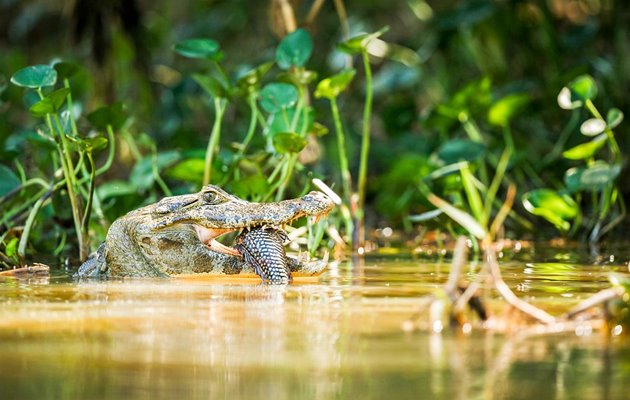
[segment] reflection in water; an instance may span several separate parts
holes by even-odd
[[[468,334],[445,329],[440,335],[427,329],[411,333],[401,330],[401,324],[417,310],[419,296],[434,292],[448,279],[446,264],[367,259],[359,277],[349,265],[333,263],[319,283],[285,286],[262,286],[256,282],[135,280],[77,283],[54,277],[49,282],[0,281],[0,398],[86,398],[165,398],[230,398],[317,399],[350,398],[524,399],[625,398],[625,383],[630,381],[630,346],[624,337],[610,337],[594,332],[582,332],[578,335],[527,335],[518,331],[506,335],[474,329]],[[505,264],[505,279],[513,288],[526,282],[527,292],[539,305],[558,313],[605,286],[605,275],[612,270],[621,271],[625,266],[562,268],[566,279],[559,280],[552,264]],[[553,300],[561,290],[574,294],[560,304]]]

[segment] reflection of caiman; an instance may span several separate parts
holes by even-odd
[[[282,246],[286,237],[281,227],[302,216],[319,216],[325,214],[333,208],[333,202],[321,192],[312,192],[300,198],[271,203],[255,203],[246,201],[227,193],[216,186],[208,185],[198,193],[164,198],[159,202],[133,211],[115,221],[110,227],[105,242],[99,248],[96,254],[79,268],[78,277],[97,276],[139,276],[149,277],[199,273],[222,274],[229,275],[255,272],[265,281],[276,283],[287,283],[291,278],[291,271],[304,275],[316,275],[324,269],[325,263],[309,262],[303,263],[286,255]],[[218,236],[242,229],[234,247],[228,247],[215,240]]]

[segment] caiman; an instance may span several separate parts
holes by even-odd
[[[267,203],[249,202],[232,195],[216,186],[207,185],[199,193],[167,197],[158,202],[130,212],[114,221],[108,231],[106,239],[93,256],[79,267],[78,277],[166,277],[175,275],[204,273],[219,275],[258,274],[265,283],[289,283],[293,272],[303,275],[318,275],[325,267],[325,262],[305,262],[286,256],[283,245],[287,238],[282,228],[296,219],[305,216],[319,217],[329,212],[334,205],[331,199],[321,192],[313,191],[300,198]],[[241,231],[233,248],[216,241],[219,236],[235,231]]]

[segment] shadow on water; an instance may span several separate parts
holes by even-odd
[[[240,282],[209,280],[135,280],[75,283],[62,273],[43,280],[0,280],[0,399],[237,398],[272,398],[276,399],[321,398],[399,399],[414,398],[459,399],[627,399],[626,383],[630,381],[630,345],[626,337],[581,330],[563,335],[507,334],[474,329],[469,334],[447,330],[436,334],[427,329],[409,333],[400,327],[417,309],[420,296],[437,292],[447,279],[448,264],[404,253],[390,255],[367,257],[361,265],[333,264],[318,282],[281,286],[260,286],[256,281]],[[518,294],[553,313],[560,313],[606,286],[609,272],[628,273],[628,257],[618,256],[599,263],[577,264],[575,253],[555,251],[554,256],[524,254],[508,256],[502,264],[505,280]]]

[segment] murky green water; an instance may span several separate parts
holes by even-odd
[[[365,265],[333,264],[317,283],[296,284],[287,287],[259,286],[257,282],[195,281],[171,280],[73,283],[63,275],[32,281],[0,280],[0,399],[109,399],[132,398],[163,399],[233,399],[244,398],[297,399],[405,399],[410,398],[463,399],[624,399],[630,397],[630,339],[586,331],[549,335],[525,334],[516,330],[508,334],[473,329],[469,334],[447,330],[437,335],[428,329],[408,333],[400,327],[417,310],[420,296],[437,292],[448,276],[447,264],[411,258],[408,254],[366,258]],[[553,256],[522,256],[519,261],[507,261],[502,265],[506,280],[519,295],[557,314],[606,286],[609,271],[628,273],[628,259],[606,257],[588,266],[577,264],[574,255],[555,252]],[[506,319],[500,312],[493,318]]]

